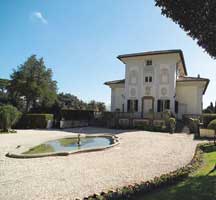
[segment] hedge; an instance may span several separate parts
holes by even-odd
[[[213,120],[216,119],[216,114],[209,114],[207,113],[202,115],[203,124],[204,128],[207,128],[208,124]]]
[[[33,114],[24,114],[21,118],[17,125],[18,128],[30,129],[41,128],[46,128],[47,126],[48,119],[49,120],[53,121],[53,114],[35,114],[31,113]]]
[[[82,110],[77,110],[63,109],[65,110],[61,110],[61,115],[62,119],[67,120],[89,120],[93,118],[94,116],[94,111]]]

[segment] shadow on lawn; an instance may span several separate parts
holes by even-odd
[[[216,199],[216,176],[206,175],[207,176],[190,177],[186,180],[174,186],[172,186],[168,188],[164,188],[160,190],[158,190],[153,193],[145,194],[142,196],[136,197],[132,199],[137,200],[187,200],[211,200]]]

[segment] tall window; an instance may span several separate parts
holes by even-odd
[[[170,108],[170,100],[160,100],[160,98],[157,102],[157,110],[158,112],[162,112],[166,110],[169,110]]]
[[[145,82],[152,82],[152,76],[145,76]]]
[[[175,101],[175,113],[178,113],[178,103],[179,105],[178,101]]]
[[[146,64],[147,66],[151,66],[152,64],[152,60],[146,60]]]
[[[138,100],[128,100],[127,103],[127,111],[130,112],[138,112]]]

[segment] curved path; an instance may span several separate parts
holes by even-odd
[[[142,131],[119,131],[108,129],[104,129],[87,127],[82,129],[73,129],[62,131],[28,130],[21,130],[16,134],[4,134],[0,135],[0,199],[14,200],[47,199],[71,199],[82,198],[91,194],[100,192],[149,179],[167,172],[172,171],[189,163],[193,156],[196,146],[198,142],[193,140],[192,135],[158,133]],[[112,133],[117,134],[120,139],[120,144],[112,148],[103,151],[77,154],[64,157],[52,157],[28,159],[16,159],[4,157],[8,151],[14,151],[17,145],[21,145],[21,149],[26,149],[45,141],[74,134],[81,131],[83,133]]]

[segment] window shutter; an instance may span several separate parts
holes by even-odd
[[[135,100],[135,112],[138,112],[138,100]]]
[[[178,113],[178,101],[175,101],[175,113]]]
[[[170,109],[170,100],[166,100],[165,103],[165,109]]]
[[[130,104],[131,100],[127,100],[127,112],[130,112]]]
[[[158,100],[157,103],[157,112],[161,112],[161,100]]]

